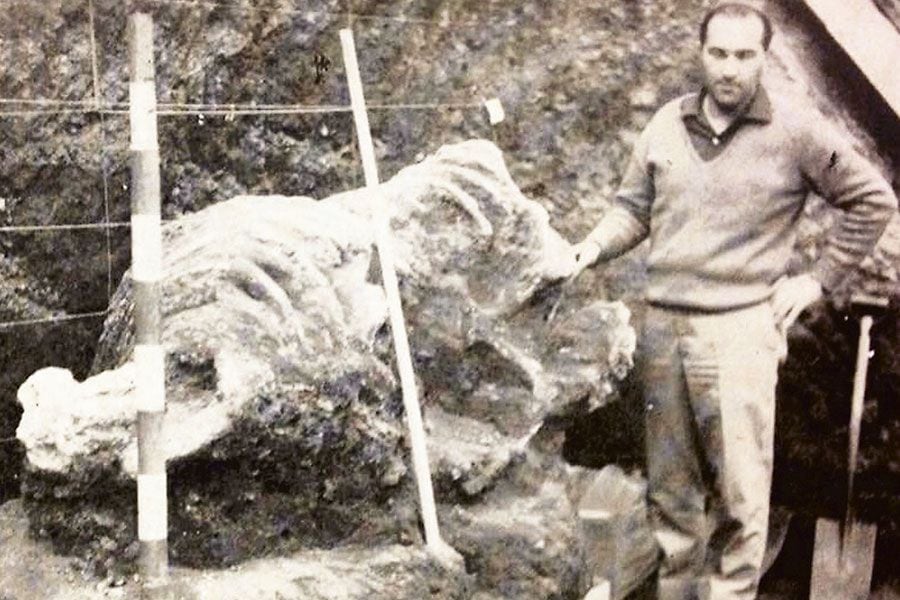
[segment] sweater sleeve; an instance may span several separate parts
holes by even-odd
[[[807,126],[800,141],[801,167],[804,176],[816,192],[841,211],[839,220],[830,231],[823,252],[813,269],[813,275],[826,290],[834,289],[853,268],[872,251],[897,208],[897,200],[890,186],[873,165],[852,148],[845,136],[841,136],[831,127],[820,121]]]
[[[642,133],[637,142],[625,170],[622,181],[616,194],[612,208],[606,212],[599,223],[586,238],[589,242],[596,244],[599,249],[598,261],[604,261],[619,256],[634,247],[649,235],[650,227],[650,211],[654,196],[654,187],[652,171],[647,161],[649,126]]]

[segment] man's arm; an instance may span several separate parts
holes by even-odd
[[[822,296],[823,292],[832,290],[871,252],[897,208],[897,200],[889,185],[873,165],[855,151],[846,139],[821,120],[809,124],[798,138],[801,170],[804,177],[816,192],[841,211],[840,219],[830,231],[823,252],[810,273],[783,279],[776,284],[772,302],[775,315],[784,328],[789,327],[804,309]]]
[[[647,129],[641,135],[632,153],[614,200],[613,206],[605,213],[598,224],[575,249],[577,261],[575,275],[598,262],[608,260],[623,254],[635,246],[648,236],[650,229],[650,210],[654,195],[654,187],[651,168],[647,163]]]
[[[806,128],[800,149],[800,167],[804,176],[816,192],[841,211],[839,220],[829,232],[825,247],[811,273],[826,291],[834,289],[873,249],[897,208],[897,200],[890,186],[873,165],[852,148],[847,139],[825,124],[819,122]]]

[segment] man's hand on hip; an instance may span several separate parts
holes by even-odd
[[[824,296],[821,284],[811,274],[804,274],[793,277],[783,277],[775,283],[772,302],[775,318],[782,330],[787,330],[807,307]]]

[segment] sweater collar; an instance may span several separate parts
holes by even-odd
[[[766,90],[760,84],[753,99],[745,111],[735,119],[735,122],[742,121],[750,121],[762,123],[769,123],[772,119],[772,106]],[[707,91],[703,88],[700,92],[691,94],[684,98],[680,106],[682,118],[690,118],[706,120],[706,118],[702,111],[702,103]]]

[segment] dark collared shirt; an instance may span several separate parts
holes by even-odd
[[[682,119],[689,133],[692,144],[703,160],[708,161],[719,155],[734,136],[735,132],[747,123],[769,124],[772,119],[772,108],[766,91],[760,85],[755,96],[744,112],[736,117],[722,133],[716,134],[702,109],[706,90],[685,97],[681,103],[680,107]]]

